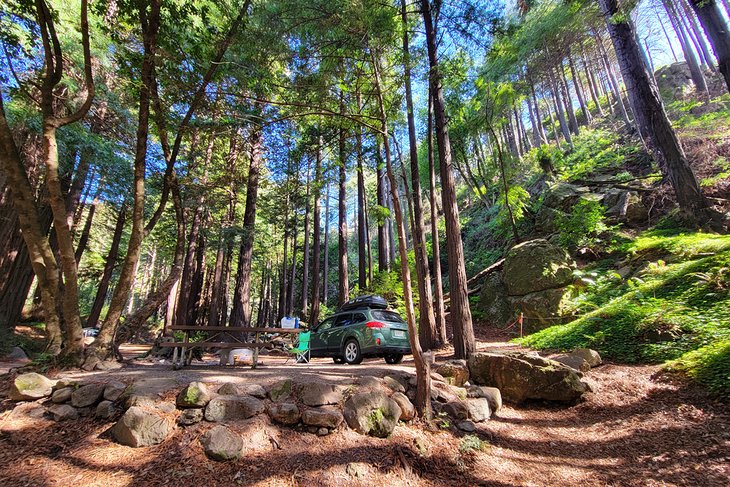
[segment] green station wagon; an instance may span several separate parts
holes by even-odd
[[[310,357],[332,357],[335,363],[360,364],[365,357],[383,357],[388,364],[396,364],[401,362],[404,355],[411,354],[407,325],[397,312],[385,309],[372,309],[367,306],[338,312],[324,320],[311,331],[310,344]]]

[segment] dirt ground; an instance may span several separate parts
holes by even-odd
[[[0,486],[67,486],[246,485],[371,486],[430,485],[563,486],[609,485],[683,485],[730,486],[730,405],[712,400],[692,386],[658,377],[658,367],[606,364],[589,372],[586,378],[596,390],[574,407],[553,406],[540,403],[505,407],[489,421],[479,425],[474,435],[482,441],[480,449],[468,448],[475,440],[451,429],[421,424],[398,427],[388,440],[365,437],[345,428],[323,438],[293,429],[282,428],[280,438],[269,449],[231,463],[212,462],[204,456],[198,438],[210,425],[202,424],[178,430],[160,446],[135,449],[113,443],[105,432],[109,425],[92,419],[63,423],[11,413],[6,400],[0,419]],[[283,359],[264,356],[261,368],[196,366],[175,372],[166,364],[146,363],[104,373],[64,374],[74,376],[129,380],[143,377],[174,377],[182,384],[191,380],[269,383],[284,377],[300,378],[317,377],[347,384],[360,375],[383,375],[393,368],[380,360],[366,360],[361,366],[344,366],[322,359],[307,365],[283,364]],[[480,349],[509,348],[513,346],[493,339],[478,344]],[[127,356],[137,355],[141,350],[126,347]],[[354,475],[353,462],[360,464],[360,477]],[[413,370],[410,363],[406,361],[397,368]],[[448,356],[448,351],[439,354],[438,361]]]

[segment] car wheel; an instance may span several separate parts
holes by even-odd
[[[386,364],[399,364],[402,360],[404,355],[400,354],[389,354],[384,356]]]
[[[336,356],[334,357],[333,358],[333,362],[336,364],[341,364],[345,363],[345,361],[344,357],[340,356]]]
[[[360,364],[363,359],[361,352],[360,347],[356,339],[352,339],[347,341],[344,348],[344,361],[349,364]]]

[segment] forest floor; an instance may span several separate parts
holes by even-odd
[[[470,435],[423,424],[399,425],[388,439],[365,437],[345,428],[323,438],[293,429],[282,428],[277,448],[251,455],[231,464],[208,461],[197,439],[208,426],[203,423],[177,431],[162,444],[155,447],[134,449],[113,443],[106,432],[109,425],[89,418],[71,423],[58,423],[11,413],[6,400],[0,414],[0,485],[56,486],[223,485],[301,485],[318,486],[351,485],[519,485],[530,486],[555,485],[730,485],[730,407],[707,396],[700,388],[659,374],[659,366],[604,364],[585,375],[595,390],[576,406],[569,407],[532,403],[517,406],[507,405]],[[210,382],[235,381],[264,383],[279,377],[303,378],[311,375],[344,382],[361,375],[382,375],[393,368],[380,360],[366,360],[361,367],[339,366],[319,359],[309,366],[279,364],[276,359],[264,357],[264,366],[254,371],[246,368],[193,367],[175,372],[167,365],[138,365],[95,375],[100,378],[173,377],[182,382],[199,378]],[[480,349],[513,348],[504,335],[478,334]],[[361,476],[354,475],[353,463],[359,464]],[[407,360],[399,368],[413,370]],[[437,358],[447,358],[448,350]]]

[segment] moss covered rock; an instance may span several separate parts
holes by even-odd
[[[181,390],[176,399],[176,405],[181,408],[203,408],[210,402],[211,396],[206,385],[201,382],[192,382],[187,386]]]
[[[32,372],[23,374],[17,376],[12,383],[8,396],[10,400],[17,401],[32,401],[46,397],[52,394],[54,382],[42,375],[37,373]]]
[[[514,246],[508,253],[505,259],[503,278],[509,296],[522,296],[539,291],[564,287],[572,282],[574,265],[573,261],[565,250],[542,239],[537,239]]]
[[[396,426],[401,415],[401,409],[395,401],[383,393],[379,392],[372,392],[368,393],[359,393],[352,396],[346,401],[344,408],[344,416],[350,428],[362,434],[383,438],[388,437]]]

